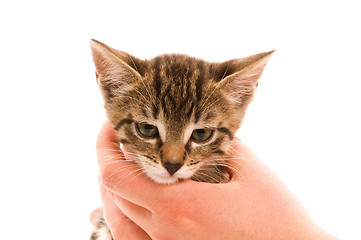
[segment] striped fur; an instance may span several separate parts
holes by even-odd
[[[126,53],[112,48],[95,40],[91,40],[91,47],[96,70],[97,81],[103,95],[108,118],[118,132],[119,140],[127,150],[135,154],[134,160],[150,178],[159,183],[173,183],[180,179],[189,178],[199,181],[219,183],[228,181],[230,176],[223,166],[226,165],[228,149],[236,131],[240,126],[247,107],[253,96],[260,76],[269,58],[273,52],[266,52],[239,59],[235,59],[220,63],[212,63],[184,55],[176,54],[162,55],[149,60],[141,60]],[[141,136],[136,128],[138,123],[145,123],[158,127],[159,137],[148,139]],[[191,138],[192,134],[195,129],[212,129],[213,133],[210,139],[206,142],[198,143]],[[181,168],[173,173],[167,168],[165,162]]]

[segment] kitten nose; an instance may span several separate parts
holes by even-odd
[[[167,170],[170,174],[171,175],[172,175],[176,172],[181,168],[183,164],[178,162],[179,163],[174,163],[170,162],[166,161],[168,162],[162,162],[163,165]]]
[[[185,150],[183,145],[173,142],[169,142],[171,143],[165,143],[162,148],[160,152],[161,160],[162,160],[162,164],[172,177],[183,165],[186,155]]]

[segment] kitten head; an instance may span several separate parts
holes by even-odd
[[[173,183],[180,179],[194,178],[202,180],[205,168],[222,164],[227,158],[227,152],[236,131],[240,126],[247,107],[253,96],[260,76],[266,64],[273,52],[262,53],[244,58],[230,60],[222,63],[212,63],[183,55],[162,55],[149,60],[141,60],[121,51],[112,48],[95,40],[91,40],[91,48],[96,70],[97,80],[104,98],[106,113],[115,130],[118,131],[119,140],[134,156],[134,160],[150,178],[157,182],[164,183]]]

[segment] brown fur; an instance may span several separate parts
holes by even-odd
[[[104,98],[105,106],[108,118],[118,133],[120,142],[134,153],[142,157],[133,159],[142,167],[148,167],[167,168],[167,164],[174,166],[198,167],[196,172],[190,177],[194,180],[217,183],[229,181],[228,173],[224,168],[230,143],[236,131],[240,126],[247,107],[253,96],[262,72],[273,51],[258,54],[243,58],[230,60],[222,63],[212,63],[184,55],[176,54],[162,55],[149,60],[141,60],[126,53],[112,48],[95,40],[91,40],[91,47],[96,70],[97,80]],[[190,138],[184,139],[188,129],[192,130],[191,126],[199,126],[213,130],[214,136],[207,142],[198,144]],[[160,133],[159,137],[149,140],[141,137],[136,129],[136,125],[143,122],[153,124],[161,122],[164,129],[158,129]]]
[[[92,40],[92,51],[97,73],[97,79],[104,97],[107,114],[110,121],[119,132],[120,140],[124,145],[131,145],[136,152],[156,158],[158,163],[162,161],[160,153],[173,152],[173,159],[184,164],[190,164],[190,160],[197,162],[218,153],[224,152],[222,146],[229,142],[241,124],[246,108],[253,96],[257,81],[260,76],[267,61],[272,52],[268,52],[255,55],[246,58],[230,60],[223,63],[209,63],[202,60],[183,55],[172,54],[159,56],[150,60],[141,60],[123,52],[113,49],[102,43]],[[210,144],[198,149],[185,151],[188,146],[182,142],[182,135],[187,124],[201,122],[207,123],[212,122],[214,127],[218,129],[218,138]],[[132,125],[135,121],[140,122],[150,118],[155,119],[162,118],[166,126],[167,141],[152,145],[137,136],[134,132]],[[187,157],[183,161],[183,154],[187,152]],[[234,101],[229,101],[230,96]],[[174,158],[175,154],[180,156]]]

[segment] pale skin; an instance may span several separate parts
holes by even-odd
[[[161,240],[209,239],[276,240],[286,239],[301,240],[330,240],[337,239],[326,232],[315,223],[300,202],[289,190],[274,172],[257,158],[255,154],[241,141],[237,139],[232,142],[234,150],[230,151],[232,158],[238,161],[229,161],[232,166],[229,170],[232,176],[231,182],[223,184],[202,183],[189,180],[184,180],[172,185],[158,184],[137,171],[137,167],[130,161],[116,161],[117,157],[122,153],[116,141],[116,134],[109,123],[105,123],[100,133],[97,142],[97,151],[100,170],[100,188],[105,218],[115,240],[127,239],[142,240],[148,239]]]

